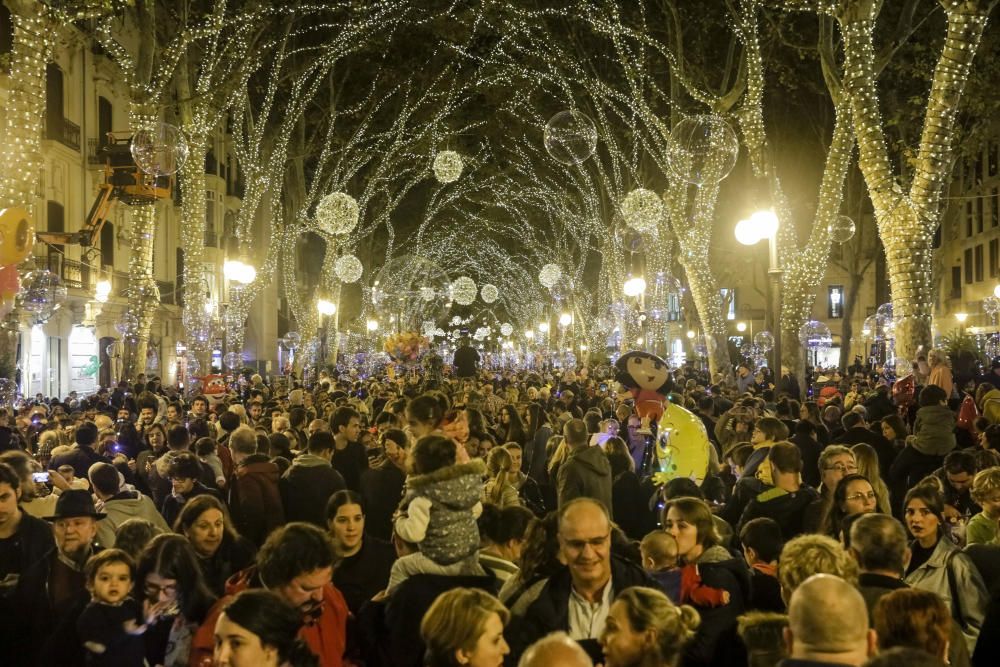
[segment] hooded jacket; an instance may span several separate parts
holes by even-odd
[[[341,667],[346,646],[346,625],[349,612],[345,601],[339,590],[330,583],[324,586],[321,612],[318,618],[300,628],[298,637],[306,642],[310,649],[319,659],[321,667]],[[216,602],[195,634],[192,641],[189,662],[190,667],[207,667],[213,665],[214,631],[217,620],[226,604],[240,591],[262,587],[255,567],[250,567],[232,576],[226,583],[226,596]]]
[[[911,444],[919,453],[936,456],[944,456],[956,447],[956,440],[954,430],[956,424],[955,413],[946,405],[932,405],[919,408],[917,412],[913,430],[913,436],[907,440],[907,444]]]
[[[114,547],[116,533],[121,524],[130,519],[137,518],[147,520],[164,532],[170,532],[171,529],[153,503],[152,499],[137,491],[129,491],[125,490],[118,493],[104,502],[102,510],[107,516],[97,523],[96,542],[105,548]]]
[[[259,547],[270,532],[285,522],[284,512],[278,485],[280,474],[280,469],[263,454],[253,454],[244,459],[238,466],[230,486],[230,496],[229,503],[231,515],[238,532]]]
[[[558,506],[562,507],[575,498],[588,497],[602,502],[609,512],[613,512],[612,501],[612,491],[613,483],[610,463],[604,451],[598,447],[584,447],[574,451],[570,456],[559,468],[557,479]]]
[[[335,493],[346,488],[346,484],[342,475],[333,468],[329,460],[311,453],[304,453],[295,458],[291,466],[280,478],[279,487],[286,521],[306,521],[326,530],[325,508],[328,500]]]
[[[787,540],[804,532],[807,508],[819,499],[819,494],[812,488],[803,484],[798,491],[792,493],[777,487],[768,488],[757,495],[747,506],[743,512],[736,530],[738,534],[747,522],[755,518],[766,517],[775,520],[781,527],[782,537]]]
[[[397,521],[397,531],[406,541],[419,542],[421,552],[436,563],[446,566],[461,561],[477,552],[480,538],[476,519],[481,510],[480,499],[483,485],[482,478],[486,470],[485,465],[479,458],[466,463],[448,466],[427,474],[410,476],[407,480],[404,501],[410,516]]]

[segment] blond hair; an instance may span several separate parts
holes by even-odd
[[[778,577],[782,590],[782,595],[788,599],[795,590],[808,578],[817,574],[828,574],[836,576],[852,584],[856,584],[858,577],[858,564],[837,541],[828,536],[815,534],[806,534],[794,538],[786,543],[780,555],[778,567]]]
[[[670,564],[676,565],[678,557],[678,547],[676,539],[670,534],[662,530],[654,530],[643,537],[639,548],[644,558],[648,558],[652,560],[655,566],[659,569],[666,567]]]
[[[973,480],[970,493],[973,499],[979,504],[987,500],[1000,489],[1000,467],[994,466],[982,470],[976,474]]]
[[[624,604],[628,618],[633,630],[639,634],[651,629],[655,634],[655,643],[654,647],[663,663],[671,666],[676,665],[684,649],[684,645],[693,638],[701,620],[697,611],[689,605],[676,606],[662,591],[647,587],[635,586],[624,589],[615,600]]]
[[[503,447],[493,447],[487,456],[487,469],[492,478],[486,486],[486,500],[498,506],[502,506],[502,501],[504,488],[507,483],[507,477],[513,466],[513,461],[509,452]]]
[[[426,646],[426,663],[432,667],[456,664],[455,653],[459,649],[471,651],[485,631],[486,624],[493,614],[497,614],[504,625],[508,622],[510,615],[508,610],[498,599],[479,589],[456,588],[439,595],[425,614],[420,625],[420,634]]]

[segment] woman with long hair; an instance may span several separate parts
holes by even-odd
[[[517,488],[510,481],[510,474],[513,467],[513,460],[509,452],[504,447],[498,447],[491,450],[487,457],[487,468],[488,478],[483,490],[483,501],[493,504],[502,509],[508,507],[521,505]]]
[[[216,599],[205,582],[196,552],[186,538],[178,534],[168,533],[154,537],[141,554],[136,567],[135,588],[142,598],[145,609],[159,609],[155,620],[145,632],[146,660],[149,664],[173,667],[187,664],[194,635]]]
[[[820,533],[839,540],[841,538],[842,524],[847,517],[871,512],[886,513],[886,508],[879,506],[879,500],[872,484],[866,477],[858,473],[852,473],[844,476],[837,484],[826,505],[820,525]]]
[[[922,482],[907,493],[903,504],[905,524],[913,540],[910,544],[911,557],[904,578],[908,586],[938,594],[948,605],[950,614],[960,625],[970,652],[974,650],[989,599],[984,582],[972,560],[954,544],[945,531],[946,524],[943,515],[944,501],[940,488]]]
[[[559,556],[560,545],[558,539],[558,512],[551,512],[543,518],[529,524],[520,554],[519,571],[507,580],[500,590],[499,597],[511,610],[514,615],[523,615],[527,609],[538,597],[549,577],[564,567]]]
[[[256,550],[252,543],[238,534],[234,528],[226,506],[214,496],[206,493],[191,499],[184,505],[173,526],[174,532],[185,536],[195,551],[207,586],[218,598],[224,594],[226,580],[232,575],[253,564]]]
[[[662,591],[652,588],[635,586],[626,589],[619,594],[610,608],[600,640],[605,659],[604,667],[676,667],[687,643],[693,639],[701,621],[698,611],[688,605],[676,606]]]
[[[885,417],[880,421],[881,431],[884,437],[891,442],[896,449],[902,449],[905,445],[905,440],[909,432],[905,422],[898,414],[893,414]]]
[[[500,432],[500,441],[505,442],[515,442],[524,447],[527,441],[527,438],[523,422],[515,406],[509,403],[501,407]]]
[[[498,599],[479,589],[457,588],[440,594],[424,616],[420,626],[420,634],[426,646],[425,667],[483,667],[500,665],[510,651],[503,635],[504,628],[510,617],[510,613]]]
[[[858,470],[858,474],[864,476],[870,483],[877,496],[877,505],[884,512],[888,513],[891,509],[889,489],[881,477],[877,452],[871,445],[860,443],[851,447]]]
[[[819,406],[816,401],[809,400],[803,402],[800,407],[799,415],[801,420],[808,421],[815,426],[817,440],[821,445],[825,446],[830,443],[830,432],[822,418]]]
[[[301,613],[276,594],[262,589],[254,589],[241,592],[226,604],[216,623],[214,632],[215,642],[213,661],[214,667],[318,667],[319,659],[297,635],[302,623]]]
[[[351,490],[342,490],[333,494],[327,502],[326,515],[328,531],[332,539],[338,560],[333,573],[333,583],[342,593],[352,613],[357,614],[364,603],[386,588],[395,555],[392,545],[366,533],[366,520],[365,505],[361,495]]]

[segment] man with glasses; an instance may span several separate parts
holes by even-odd
[[[819,488],[820,498],[807,509],[804,522],[804,532],[819,532],[820,525],[825,504],[832,496],[839,482],[845,475],[854,473],[858,471],[854,455],[848,447],[841,445],[829,445],[820,454],[818,465],[821,483]]]
[[[610,606],[616,594],[631,586],[659,587],[646,573],[636,566],[611,554],[611,519],[605,506],[591,498],[579,498],[566,503],[559,511],[558,543],[560,557],[568,566],[546,581],[536,600],[527,608],[523,616],[513,618],[506,634],[514,655],[518,655],[534,642],[552,632],[559,631],[565,632],[582,646],[595,661],[603,660],[598,638],[603,630]]]

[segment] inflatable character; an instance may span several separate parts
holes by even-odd
[[[642,431],[648,432],[649,424],[658,421],[663,414],[666,396],[674,387],[666,362],[655,355],[642,351],[630,351],[619,358],[615,364],[617,380],[632,394],[636,413],[642,421]]]
[[[711,444],[704,424],[698,416],[680,406],[667,402],[659,424],[652,464],[654,484],[661,485],[666,484],[669,480],[680,477],[690,478],[700,485],[706,476],[708,470]]]
[[[201,382],[201,393],[208,401],[210,405],[215,405],[221,402],[226,395],[227,391],[223,376],[219,375],[208,375],[197,379]]]

